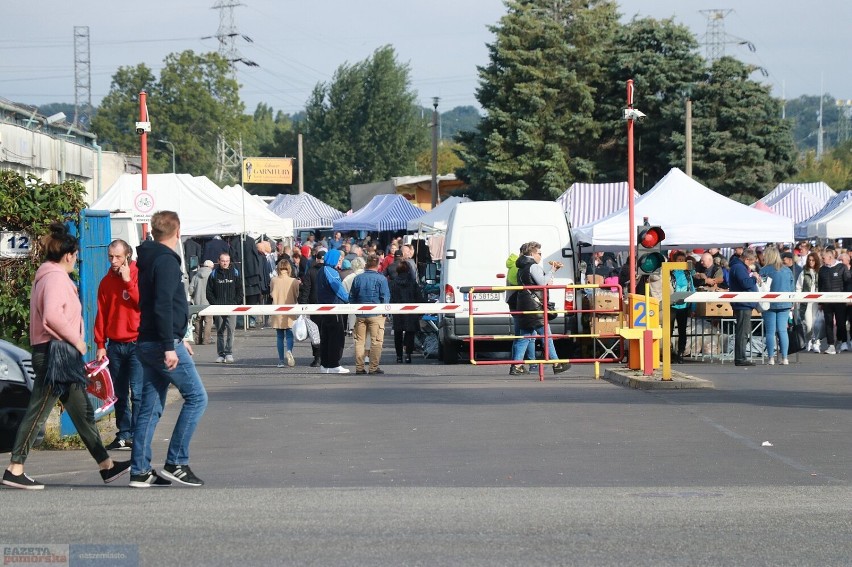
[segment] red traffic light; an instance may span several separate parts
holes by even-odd
[[[652,227],[643,228],[639,233],[639,245],[645,248],[656,248],[665,238],[665,233],[661,227],[657,226],[650,226]]]

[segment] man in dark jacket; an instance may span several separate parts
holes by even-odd
[[[178,254],[174,250],[180,243],[180,219],[173,211],[159,211],[152,216],[150,224],[154,240],[142,243],[138,248],[140,322],[137,353],[143,368],[141,402],[134,429],[130,487],[169,486],[171,481],[190,486],[201,486],[204,482],[193,474],[189,466],[189,444],[207,404],[207,394],[191,357],[192,351],[190,344],[185,341],[189,317],[187,301]],[[168,388],[173,383],[183,397],[184,402],[170,439],[169,446],[161,476],[151,467],[151,445],[157,424],[164,408]]]
[[[313,260],[310,264],[301,280],[299,292],[298,303],[303,304],[317,304],[317,277],[319,272],[324,266],[325,254],[325,250],[315,250]],[[311,367],[319,367],[321,364],[321,344],[311,344],[312,350],[313,360],[310,364]],[[319,315],[310,315],[311,322],[319,328],[321,333],[321,325],[323,317]]]
[[[242,284],[238,270],[231,265],[230,255],[224,253],[219,256],[218,266],[212,271],[208,279],[206,293],[207,300],[210,305],[243,305]],[[218,354],[217,363],[233,363],[233,334],[236,322],[236,315],[228,315],[226,316],[214,316],[214,321],[217,331],[217,350]]]
[[[745,249],[740,257],[735,255],[731,257],[729,269],[729,286],[731,292],[758,292],[757,283],[760,275],[752,275],[752,267],[756,260],[756,252],[752,249]],[[736,366],[754,366],[754,364],[746,358],[746,347],[751,331],[751,311],[756,308],[758,304],[751,302],[731,302],[735,323],[735,337],[734,360]]]

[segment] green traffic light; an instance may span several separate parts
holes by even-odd
[[[659,252],[652,252],[642,255],[638,259],[638,266],[640,273],[650,274],[655,272],[660,269],[665,260],[665,256]]]

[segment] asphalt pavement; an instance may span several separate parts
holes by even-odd
[[[87,451],[33,452],[26,471],[49,486],[40,493],[3,489],[0,544],[108,544],[137,546],[140,564],[227,565],[847,565],[852,563],[852,495],[851,353],[830,355],[803,354],[789,366],[738,367],[716,363],[686,363],[676,369],[714,382],[713,390],[638,391],[595,379],[592,366],[576,365],[567,373],[545,378],[508,376],[508,366],[445,365],[416,356],[413,364],[396,364],[390,333],[386,338],[381,375],[327,375],[308,367],[310,348],[302,342],[296,348],[297,367],[278,369],[273,330],[237,331],[234,365],[216,364],[213,346],[197,346],[195,358],[209,393],[209,406],[192,443],[192,468],[207,484],[201,488],[130,489],[124,481],[104,488]],[[160,467],[181,402],[168,405],[153,446],[155,466]],[[344,362],[354,372],[352,339],[348,339]]]

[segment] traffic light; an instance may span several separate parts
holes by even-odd
[[[661,250],[661,244],[665,237],[665,233],[660,226],[652,226],[646,221],[644,225],[637,228],[637,246],[636,257],[638,273],[641,275],[649,275],[658,272],[661,268],[662,264],[666,261],[665,257]]]

